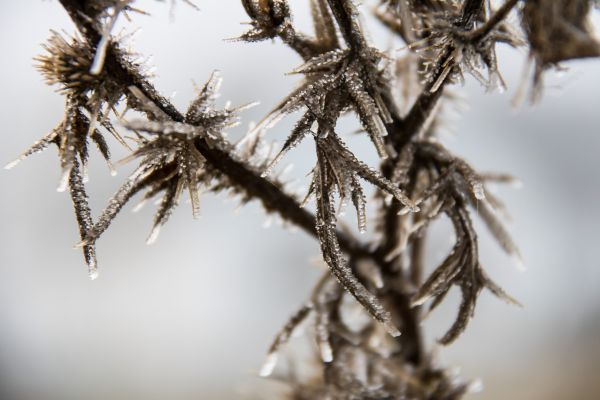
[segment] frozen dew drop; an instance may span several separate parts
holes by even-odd
[[[200,211],[200,203],[197,189],[190,189],[189,193],[190,193],[191,202],[192,210],[192,215],[194,219],[199,219],[201,214]]]

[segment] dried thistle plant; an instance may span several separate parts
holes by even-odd
[[[480,262],[478,238],[472,216],[480,217],[505,252],[520,260],[519,252],[496,213],[504,204],[485,189],[488,182],[507,182],[513,178],[500,174],[482,174],[435,139],[440,122],[439,104],[453,100],[444,90],[470,74],[487,89],[506,86],[498,67],[496,43],[528,48],[535,65],[533,94],[539,95],[543,71],[570,59],[600,56],[600,46],[588,22],[594,1],[510,0],[494,3],[482,0],[381,0],[373,9],[375,17],[406,45],[406,53],[394,57],[373,46],[366,37],[360,10],[352,0],[307,0],[315,27],[313,36],[298,31],[287,0],[242,0],[252,28],[234,41],[249,42],[277,39],[297,53],[305,63],[289,70],[303,79],[267,116],[238,143],[230,143],[224,131],[236,124],[244,107],[218,109],[214,104],[221,78],[213,74],[183,114],[153,88],[142,61],[124,50],[119,38],[111,34],[117,18],[125,12],[143,12],[131,1],[60,1],[80,32],[70,39],[53,32],[37,62],[42,75],[65,96],[65,115],[57,126],[7,167],[55,143],[64,175],[58,188],[70,191],[81,238],[81,246],[92,280],[98,276],[95,244],[124,206],[137,194],[144,191],[142,201],[162,194],[148,242],[153,241],[186,190],[190,198],[194,217],[199,213],[199,189],[233,191],[243,202],[258,199],[268,213],[277,213],[290,224],[299,227],[319,241],[323,259],[329,268],[306,300],[275,337],[260,375],[268,376],[276,369],[279,352],[299,325],[311,317],[318,356],[308,380],[291,373],[282,377],[288,383],[290,399],[459,399],[472,387],[436,363],[422,335],[420,321],[441,304],[452,287],[459,288],[462,298],[455,321],[438,341],[447,346],[459,337],[474,314],[479,294],[484,288],[508,303],[519,304],[492,280]],[[85,172],[89,141],[93,141],[112,169],[106,132],[132,151],[126,161],[139,163],[95,221],[87,201]],[[290,150],[307,137],[313,137],[316,160],[304,202],[292,195],[271,172]],[[453,225],[455,242],[446,258],[425,277],[424,242],[430,223],[445,216]],[[356,211],[359,232],[367,231],[367,197],[362,180],[372,184],[376,191],[375,235],[369,243],[337,227],[339,211],[350,200]],[[369,166],[352,152],[336,125],[342,115],[353,114],[380,158],[379,166]],[[303,112],[275,157],[261,156],[262,138],[276,122],[298,110]],[[117,107],[138,112],[144,118],[128,119]],[[362,309],[362,319],[350,318],[348,309]],[[315,214],[303,207],[315,196]],[[518,15],[520,26],[511,25],[510,14]],[[133,132],[134,139],[126,143],[125,132]]]

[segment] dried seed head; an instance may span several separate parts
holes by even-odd
[[[57,84],[62,85],[60,91],[68,93],[79,94],[83,95],[88,91],[105,84],[106,77],[102,75],[97,76],[90,73],[90,69],[94,58],[94,51],[86,41],[75,36],[68,40],[64,38],[58,32],[53,32],[47,43],[43,46],[47,53],[34,59],[38,62],[37,67],[43,75],[46,81],[49,85],[53,85]]]
[[[530,47],[531,56],[535,61],[535,70],[533,79],[534,89],[531,98],[535,101],[541,92],[542,74],[544,70],[555,65],[560,62],[574,59],[600,56],[600,42],[594,37],[592,28],[589,22],[589,16],[591,4],[590,0],[532,0],[526,2],[522,10],[522,23],[526,32]]]
[[[534,0],[525,2],[522,12],[522,20],[532,52],[541,67],[545,67],[552,64],[571,59],[600,56],[600,44],[592,34],[592,30],[589,23],[590,0]]]

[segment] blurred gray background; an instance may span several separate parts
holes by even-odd
[[[259,205],[252,203],[238,210],[238,201],[210,194],[202,196],[202,218],[193,221],[189,204],[182,202],[155,245],[145,246],[154,207],[150,204],[135,215],[128,206],[98,244],[100,279],[89,281],[80,251],[72,249],[79,237],[67,193],[56,193],[60,170],[54,147],[0,175],[0,400],[205,399],[262,398],[258,393],[270,384],[255,377],[274,334],[306,296],[323,268],[314,263],[319,254],[317,244],[303,232],[294,233],[275,223],[270,228]],[[436,350],[441,363],[459,367],[462,377],[483,379],[484,391],[472,399],[600,399],[600,310],[598,248],[600,244],[599,113],[600,61],[573,62],[565,75],[548,74],[546,92],[540,105],[511,108],[511,101],[521,81],[525,52],[501,50],[501,69],[509,85],[508,93],[490,95],[470,77],[464,87],[455,88],[464,97],[441,140],[481,170],[510,172],[523,180],[523,189],[498,188],[514,218],[509,227],[520,247],[528,270],[520,273],[482,229],[481,253],[489,273],[526,306],[522,309],[511,307],[484,293],[469,329],[453,346]],[[193,81],[201,85],[215,68],[224,74],[221,104],[230,99],[235,105],[257,100],[262,104],[243,114],[243,124],[230,133],[239,138],[251,120],[258,121],[299,79],[283,75],[301,62],[298,57],[278,43],[245,44],[222,41],[240,34],[247,19],[238,0],[199,0],[200,13],[179,1],[171,13],[169,2],[141,1],[137,3],[153,16],[134,16],[128,30],[140,26],[132,47],[144,56],[152,56],[158,88],[184,110],[193,95]],[[3,1],[0,28],[0,117],[3,141],[0,164],[8,163],[62,119],[63,99],[44,83],[32,63],[52,29],[72,32],[72,25],[57,1]],[[130,170],[127,166],[112,178],[97,153],[93,153],[89,186],[96,215]],[[453,319],[458,298],[453,298],[424,324],[430,342],[443,333]],[[287,158],[296,165],[291,175],[303,186],[312,162],[310,146],[301,146]],[[448,249],[448,227],[440,222],[429,243],[430,266]],[[369,20],[368,28],[377,44],[384,49],[391,41],[381,27]],[[305,0],[291,1],[301,26],[309,29]],[[266,137],[281,143],[294,118],[289,118]],[[354,148],[372,162],[376,160],[366,142],[352,141]],[[349,133],[357,125],[344,123],[339,131]],[[116,159],[126,154],[113,143]]]

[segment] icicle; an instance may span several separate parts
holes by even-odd
[[[110,40],[110,33],[114,27],[121,10],[125,7],[125,3],[112,8],[112,15],[109,20],[108,24],[103,28],[102,32],[102,36],[99,42],[96,47],[96,52],[90,70],[91,75],[99,75],[103,68],[105,60],[106,54]]]
[[[4,166],[5,171],[6,170],[9,170],[13,168],[22,161],[22,160],[26,158],[22,156],[10,162]]]
[[[92,280],[92,281],[97,279],[99,275],[95,261],[88,266],[88,269],[89,279]]]
[[[375,123],[376,128],[377,132],[373,132],[373,134],[371,134],[371,138],[375,146],[377,152],[380,159],[384,160],[388,158],[388,154],[382,138],[387,135],[387,131],[384,126],[383,122],[379,116],[375,116],[372,118]]]
[[[328,340],[323,340],[325,341],[319,341],[319,345],[320,355],[323,362],[328,363],[332,362],[333,360],[333,351],[331,345]]]
[[[340,201],[337,213],[338,216],[341,217],[345,216],[348,203],[347,196],[346,198],[345,196],[340,198]]]
[[[278,356],[277,352],[272,352],[268,354],[266,359],[263,365],[260,370],[259,375],[259,376],[263,377],[267,377],[271,375],[275,367],[277,362]]]
[[[430,92],[433,93],[437,92],[454,66],[454,63],[453,63],[446,65],[446,66],[438,78],[434,83],[430,89]],[[450,59],[448,62],[450,63]]]
[[[374,97],[374,99],[382,119],[385,123],[389,124],[393,123],[393,119],[389,111],[379,93],[377,93]],[[387,129],[386,131],[385,129],[386,133],[387,135]]]
[[[161,226],[159,225],[155,225],[152,230],[146,241],[146,245],[150,245],[156,242],[157,239],[160,232]]]
[[[57,192],[65,192],[69,185],[70,169],[64,169],[62,173],[57,190]]]
[[[353,191],[353,195],[352,197],[357,214],[358,227],[359,233],[364,234],[367,230],[367,224],[366,209],[365,204],[366,202],[364,196],[361,189],[360,193],[354,193],[357,191]]]
[[[200,216],[200,202],[198,194],[198,189],[196,188],[188,188],[188,191],[190,195],[190,199],[192,208],[192,214],[194,219],[198,219]]]

